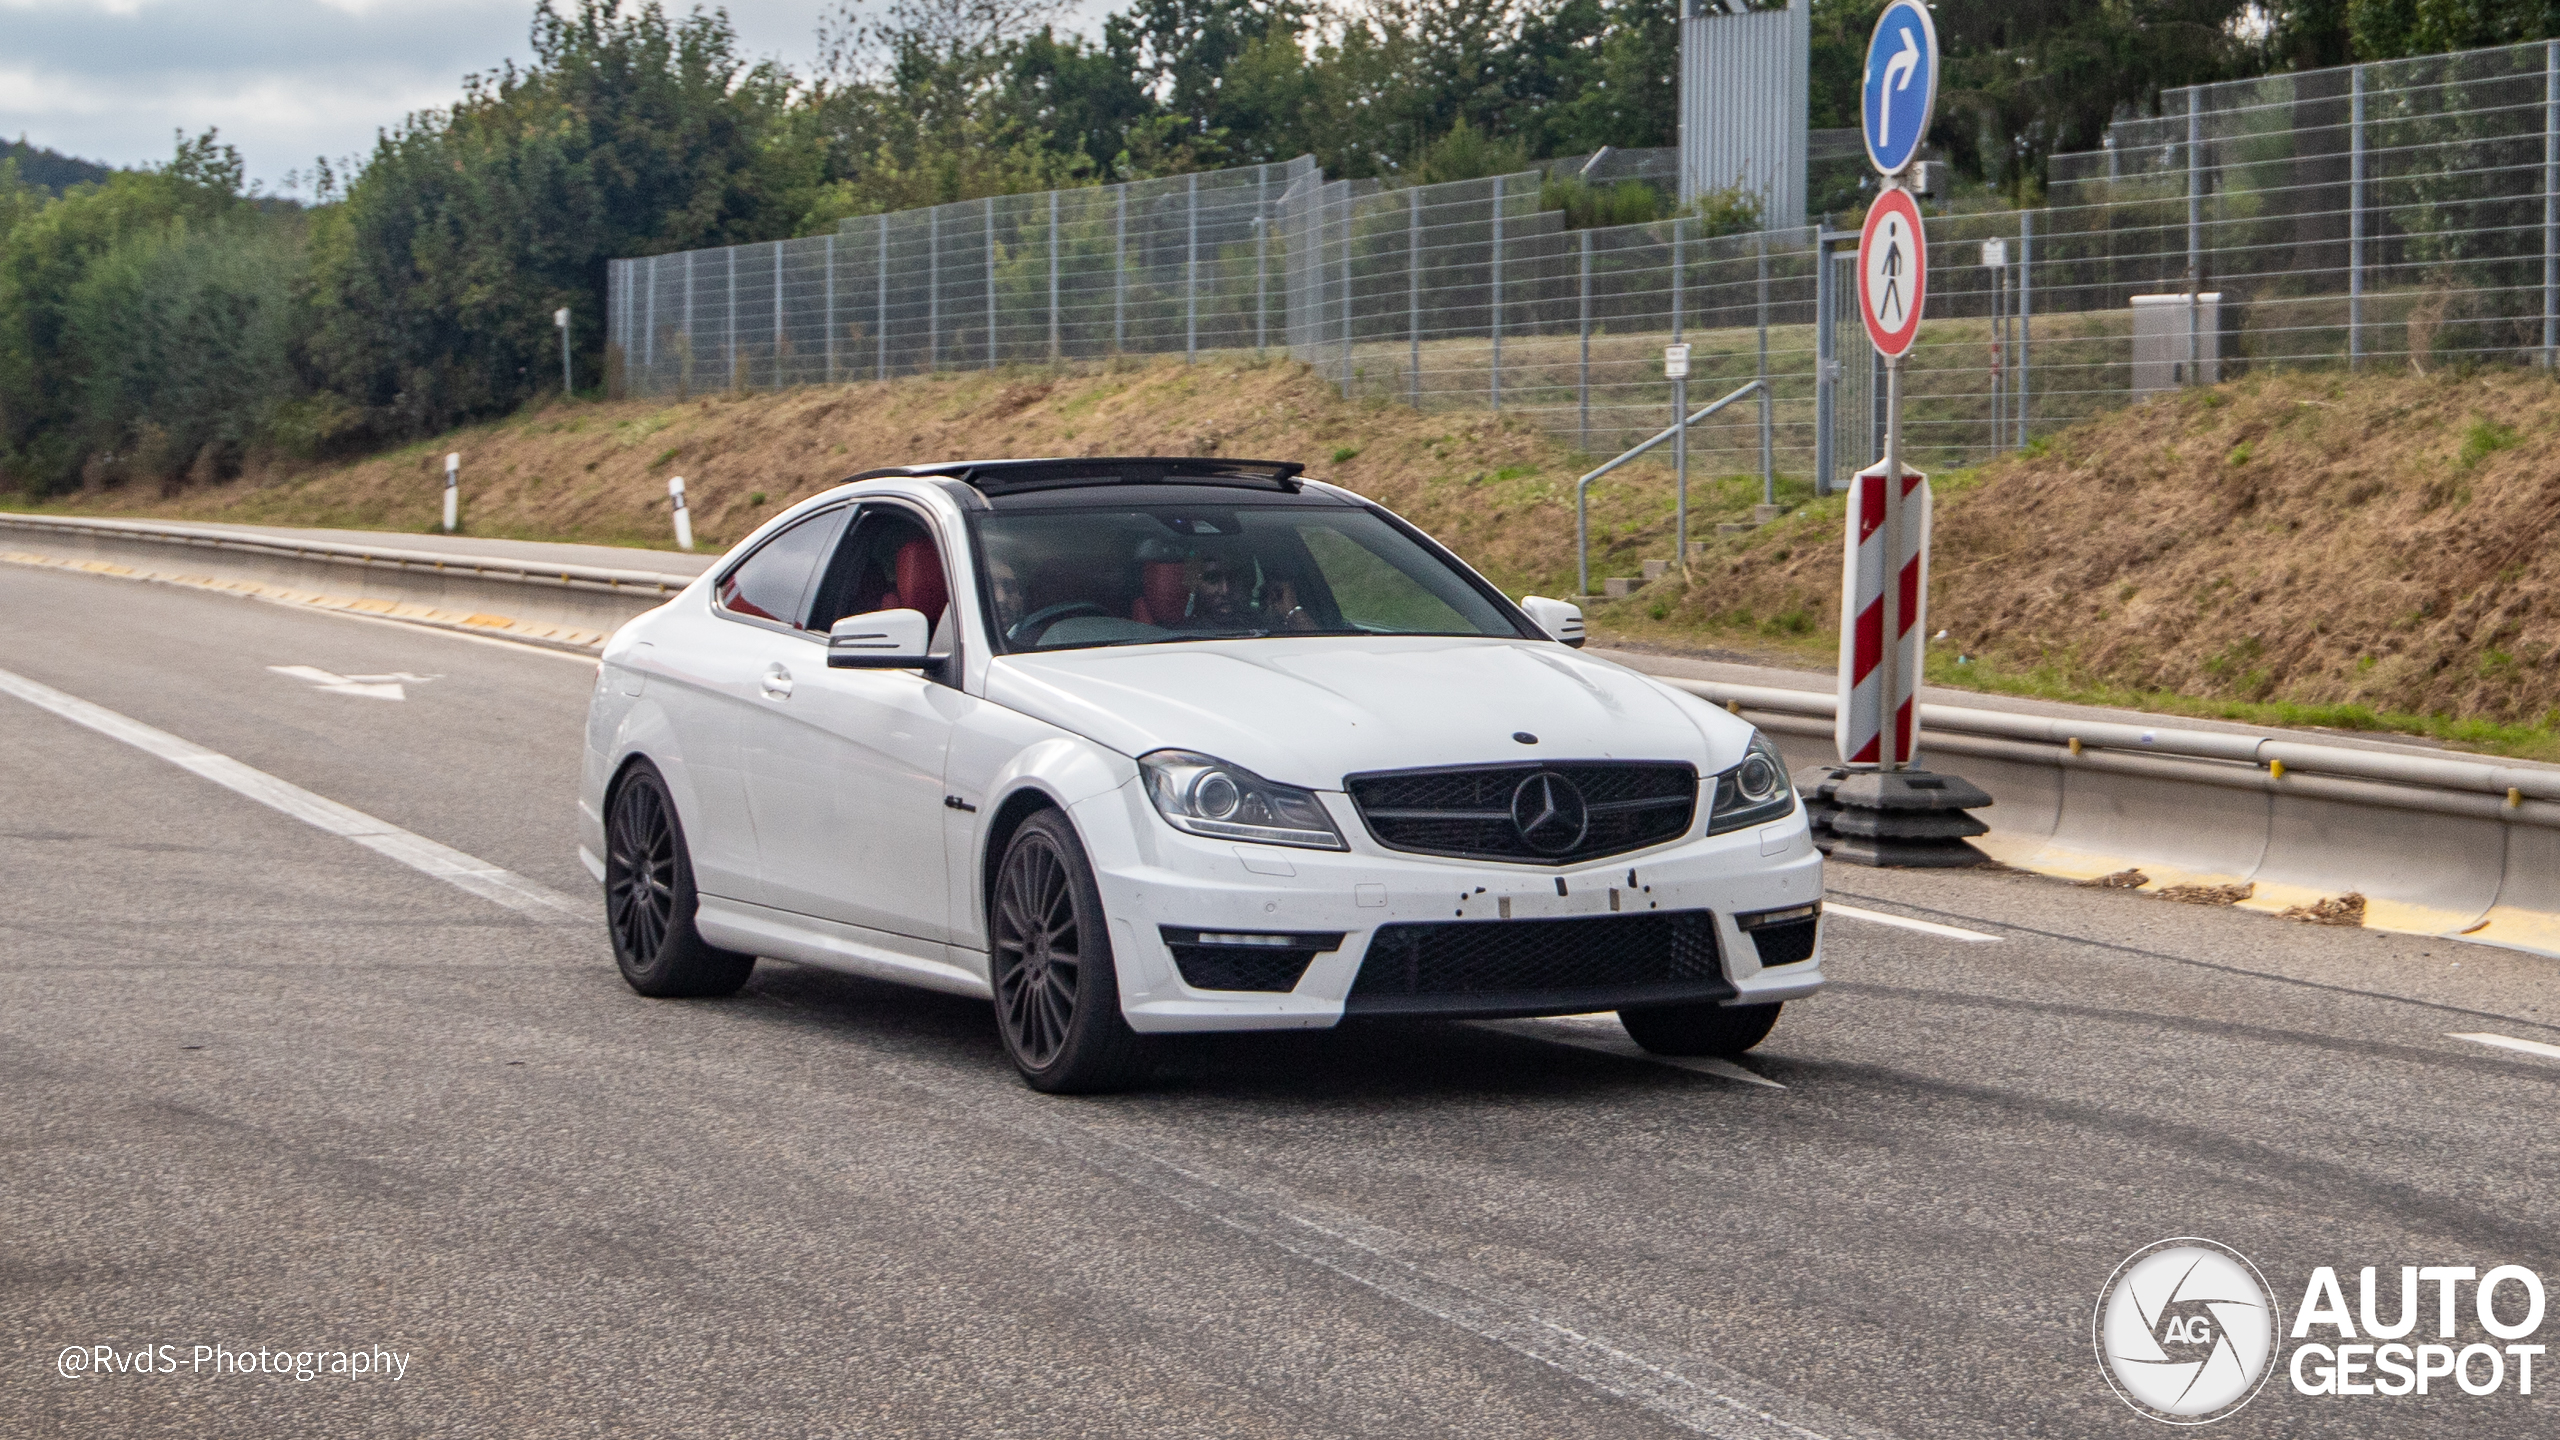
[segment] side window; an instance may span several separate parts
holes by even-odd
[[[942,554],[929,528],[909,511],[890,505],[866,506],[829,562],[818,586],[808,625],[822,632],[842,618],[895,607],[922,610],[930,623],[939,624],[948,603],[948,589]]]
[[[802,627],[804,616],[802,602],[818,564],[846,520],[847,510],[838,508],[806,518],[765,542],[719,581],[716,592],[720,607],[736,614]]]

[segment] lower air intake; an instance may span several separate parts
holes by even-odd
[[[1712,912],[1699,910],[1532,920],[1447,922],[1385,925],[1373,936],[1346,1004],[1347,1015],[1522,1015],[1572,1013],[1634,1005],[1730,998],[1735,992],[1722,973]]]

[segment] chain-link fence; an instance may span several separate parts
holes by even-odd
[[[614,383],[639,395],[766,387],[1113,355],[1285,349],[1351,392],[1418,405],[1516,410],[1594,455],[1613,452],[1668,423],[1661,346],[1691,343],[1693,398],[1766,377],[1776,397],[1776,463],[1787,476],[1833,483],[1880,451],[1875,364],[1855,316],[1853,234],[1818,224],[1711,238],[1691,218],[1575,230],[1540,198],[1547,171],[1412,188],[1327,179],[1304,158],[1284,164],[861,218],[824,237],[615,262],[611,289]],[[2281,365],[2437,367],[2553,359],[2560,346],[2560,43],[2540,43],[2170,91],[2159,117],[2117,123],[2102,151],[2054,157],[2046,207],[1932,217],[1926,327],[1906,370],[1906,438],[1914,464],[1973,464],[2041,432],[2163,390]],[[1720,474],[1756,472],[1760,443],[1750,406],[1696,436],[1692,464]]]
[[[1290,184],[1315,173],[1312,160],[1109,186],[985,199],[841,221],[835,234],[613,262],[610,277],[611,358],[619,391],[643,395],[682,395],[710,390],[764,389],[1129,353],[1177,353],[1264,348],[1281,327],[1279,252],[1268,221]]]

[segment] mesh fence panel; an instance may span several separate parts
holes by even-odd
[[[1314,173],[1312,161],[1300,161],[1114,186],[979,200],[845,220],[834,234],[613,262],[610,279],[614,376],[626,394],[663,395],[825,383],[1110,355],[1263,348],[1281,338],[1281,255],[1270,220],[1290,185]]]
[[[1805,227],[1706,239],[1688,219],[1574,231],[1540,205],[1540,172],[1394,190],[1373,181],[1329,181],[1305,158],[1258,167],[851,219],[833,235],[613,262],[610,297],[613,383],[644,396],[822,383],[1062,359],[1285,348],[1352,394],[1522,413],[1593,454],[1613,453],[1669,423],[1661,346],[1692,344],[1692,405],[1761,376],[1772,384],[1777,469],[1836,478],[1876,458],[1878,379],[1856,315],[1852,236]],[[1922,467],[1972,464],[2054,428],[2162,390],[2261,368],[2312,365],[2433,369],[2492,361],[2552,363],[2560,336],[2560,43],[2538,43],[2170,91],[2160,116],[2117,123],[2102,151],[2054,157],[2045,207],[1932,218],[1926,326],[1906,368],[1906,446]],[[1740,404],[1699,428],[1691,457],[1711,473],[1758,469],[1756,407]]]

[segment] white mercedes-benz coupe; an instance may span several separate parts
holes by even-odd
[[[1003,1045],[1030,1085],[1049,1091],[1106,1090],[1143,1077],[1155,1035],[1324,1026],[1373,1017],[1513,1018],[1615,1010],[1636,1043],[1665,1055],[1737,1055],[1766,1036],[1783,1002],[1819,988],[1821,861],[1778,752],[1747,723],[1687,693],[1581,652],[1580,611],[1536,596],[1517,605],[1406,521],[1289,463],[1143,458],[966,462],[872,471],[775,517],[674,600],[628,623],[607,645],[589,716],[582,790],[582,858],[606,890],[610,936],[622,974],[643,995],[734,993],[761,955],[991,999]]]

